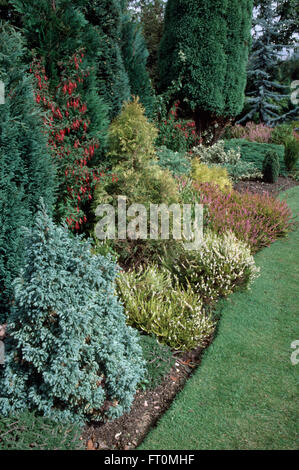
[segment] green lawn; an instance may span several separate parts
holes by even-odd
[[[287,237],[273,244],[256,255],[256,262],[261,268],[261,276],[248,293],[236,293],[220,305],[221,318],[217,335],[213,343],[204,355],[202,363],[155,428],[149,434],[139,449],[187,450],[212,449],[294,449],[298,447],[298,385],[299,365],[292,365],[290,358],[293,351],[290,346],[293,341],[299,338],[298,323],[299,303],[299,227]],[[299,211],[299,186],[288,191],[282,195],[297,215]]]

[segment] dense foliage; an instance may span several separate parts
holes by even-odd
[[[263,173],[264,181],[270,183],[276,183],[278,179],[280,169],[280,165],[279,158],[278,154],[274,152],[268,152],[265,156],[265,158],[263,162]]]
[[[165,2],[164,0],[129,0],[128,3],[129,8],[132,13],[140,23],[142,30],[145,39],[149,54],[147,65],[151,79],[156,86],[159,78],[158,65],[158,53],[159,45],[163,35]]]
[[[114,173],[111,178],[106,178],[98,183],[95,190],[94,208],[96,215],[103,215],[97,213],[96,209],[99,204],[108,203],[113,205],[118,218],[118,197],[122,196],[126,198],[127,209],[131,204],[142,204],[147,211],[151,204],[171,204],[179,201],[178,185],[169,170],[161,168],[157,163],[154,143],[157,131],[153,124],[148,121],[144,114],[144,110],[137,99],[124,105],[122,112],[111,124],[109,128],[109,156],[113,164]],[[120,264],[131,262],[135,265],[142,261],[146,263],[149,259],[157,257],[161,250],[164,240],[146,240],[133,238],[127,231],[124,240],[116,239],[113,243],[115,249],[119,255]],[[145,228],[147,232],[149,222],[145,219]],[[98,223],[95,225],[95,233],[97,234]],[[131,218],[127,217],[126,223]]]
[[[46,145],[47,141],[42,131],[41,116],[34,101],[33,85],[24,62],[25,49],[21,35],[7,25],[0,23],[0,79],[5,85],[5,104],[1,104],[0,121],[0,221],[1,226],[0,241],[0,320],[3,313],[5,318],[8,313],[12,294],[12,282],[22,266],[24,251],[22,226],[30,226],[40,197],[44,198],[45,202],[51,211],[54,202],[55,174],[50,155]]]
[[[86,18],[94,27],[99,37],[100,43],[97,56],[97,72],[99,92],[103,97],[109,108],[109,117],[113,118],[121,111],[122,103],[130,98],[130,82],[127,71],[126,71],[121,49],[122,19],[122,5],[120,0],[88,0],[84,5],[83,9]]]
[[[45,112],[44,124],[49,146],[58,176],[58,202],[55,214],[58,220],[65,220],[72,230],[80,230],[86,222],[94,184],[99,180],[98,171],[92,166],[98,164],[106,144],[107,124],[107,111],[105,106],[94,92],[94,81],[90,71],[84,61],[85,53],[81,50],[74,54],[67,63],[62,63],[59,82],[55,89],[55,93],[51,91],[45,69],[40,61],[34,60],[31,70],[34,75],[35,83],[35,99]],[[95,103],[97,112],[95,113]]]
[[[209,230],[205,232],[203,242],[199,250],[194,251],[181,249],[169,254],[165,261],[166,266],[175,278],[184,286],[191,287],[200,297],[205,303],[210,304],[216,301],[221,297],[225,297],[230,294],[238,287],[249,287],[258,275],[259,270],[255,265],[254,259],[247,244],[239,240],[233,232],[226,228],[227,231],[223,230],[221,235],[215,233]]]
[[[279,238],[286,235],[291,228],[292,224],[292,214],[285,201],[281,201],[266,193],[262,195],[250,193],[239,193],[235,191],[228,193],[223,192],[213,185],[209,184],[201,184],[197,188],[201,195],[201,201],[206,207],[208,211],[208,223],[211,228],[218,233],[224,233],[228,230],[233,231],[239,240],[246,242],[251,248],[253,253],[264,247],[269,245]]]
[[[165,90],[173,80],[181,79],[182,85],[178,93],[180,97],[194,113],[197,128],[199,132],[209,129],[216,124],[218,128],[213,127],[213,132],[216,136],[223,125],[230,117],[238,115],[242,109],[246,82],[246,68],[250,39],[252,0],[236,0],[232,1],[206,0],[199,2],[195,0],[168,0],[166,7],[164,32],[160,47],[159,66],[161,90]]]
[[[138,384],[142,379],[144,373],[142,355],[136,333],[126,326],[122,308],[115,295],[113,282],[118,269],[110,259],[99,256],[91,256],[89,244],[69,235],[67,228],[55,226],[42,207],[33,228],[27,234],[25,269],[15,283],[15,303],[7,324],[6,359],[1,378],[0,401],[0,412],[5,416],[23,410],[36,410],[44,416],[57,421],[69,421],[100,420],[117,417],[129,410]]]
[[[241,159],[246,162],[250,162],[254,164],[261,172],[262,170],[262,165],[266,154],[270,151],[276,152],[279,156],[281,167],[281,172],[285,171],[284,159],[285,149],[283,145],[271,144],[265,144],[257,142],[251,142],[244,139],[233,139],[225,141],[225,148],[228,152],[229,149],[239,151],[241,155]]]
[[[184,152],[173,151],[165,146],[162,146],[157,148],[158,163],[162,168],[169,169],[172,173],[174,175],[188,174],[191,166],[190,161],[186,156]]]
[[[0,449],[79,449],[77,423],[104,422],[128,412],[138,389],[155,388],[171,370],[177,357],[191,357],[210,342],[216,327],[215,303],[239,288],[249,288],[259,273],[252,255],[286,234],[293,228],[292,215],[286,203],[267,194],[238,193],[232,186],[241,179],[256,179],[252,187],[277,181],[280,175],[298,179],[299,129],[297,98],[298,53],[294,45],[297,7],[295,1],[213,0],[0,0],[0,43],[0,94],[5,90],[5,103],[0,95],[0,347],[6,351],[0,367]],[[185,245],[190,228],[200,249]],[[194,204],[203,204],[202,222]],[[281,47],[283,38],[286,46],[292,45],[292,54]],[[247,97],[244,105],[244,90],[248,76]],[[248,50],[252,50],[247,73]]]
[[[196,183],[213,183],[219,187],[222,191],[228,191],[232,189],[232,183],[228,175],[226,168],[219,166],[209,166],[200,162],[196,157],[192,162],[192,168],[191,175],[193,179]]]
[[[121,274],[118,280],[118,288],[120,296],[123,301],[128,324],[136,327],[150,334],[155,334],[160,342],[167,344],[175,349],[187,350],[205,343],[206,339],[214,331],[214,323],[211,317],[205,313],[202,301],[189,285],[184,289],[177,282],[173,283],[170,273],[153,265],[144,269],[136,270]]]
[[[46,418],[38,416],[35,413],[25,412],[9,417],[1,417],[0,426],[0,450],[79,450],[83,450],[83,442],[80,438],[81,429],[77,426],[73,424],[63,425]]]
[[[133,22],[130,14],[124,12],[122,22],[122,29],[121,46],[123,59],[125,68],[127,72],[129,80],[131,94],[134,96],[139,96],[141,102],[145,108],[147,116],[152,116],[154,109],[154,93],[146,66],[149,53],[146,47],[146,43],[139,25]]]

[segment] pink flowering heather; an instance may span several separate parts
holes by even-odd
[[[286,235],[292,225],[291,219],[292,214],[285,201],[281,201],[271,196],[267,193],[261,195],[248,192],[242,193],[234,191],[228,193],[224,193],[215,185],[208,183],[196,185],[196,189],[201,193],[201,201],[208,210],[208,224],[216,233],[223,233],[229,230],[233,231],[238,239],[248,243],[253,253],[264,247],[269,245],[278,238]]]
[[[232,128],[231,133],[233,137],[238,138],[242,138],[253,142],[264,143],[268,143],[271,141],[271,137],[273,129],[263,124],[256,124],[253,122],[247,122],[246,126],[236,125]]]

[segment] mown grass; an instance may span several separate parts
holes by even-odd
[[[298,261],[299,231],[298,226],[288,237],[273,244],[256,255],[257,265],[261,267],[261,276],[255,283],[251,291],[235,293],[230,298],[219,305],[220,321],[217,335],[213,343],[204,355],[202,363],[155,428],[149,434],[139,449],[188,450],[209,449],[295,449],[298,445],[298,381],[299,365],[292,365],[290,358],[292,351],[290,344],[298,338],[299,265]],[[299,187],[295,187],[283,194],[294,213],[299,214]]]

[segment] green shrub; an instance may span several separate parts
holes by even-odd
[[[263,177],[265,182],[270,183],[276,183],[278,179],[280,168],[279,157],[277,153],[275,152],[268,152],[265,156],[265,158],[263,162]]]
[[[26,52],[22,35],[6,23],[0,23],[0,80],[5,84],[5,104],[0,104],[0,224],[1,228],[0,247],[0,323],[6,319],[9,312],[10,303],[13,299],[13,293],[12,282],[19,273],[24,261],[23,226],[31,226],[33,217],[37,209],[39,198],[43,197],[50,210],[55,200],[55,174],[45,135],[43,135],[42,116],[39,112],[35,101],[31,77],[26,72]]]
[[[173,175],[179,175],[188,174],[190,170],[190,160],[186,157],[184,152],[179,152],[173,151],[164,146],[157,148],[158,163],[162,168],[171,170]]]
[[[164,169],[159,166],[155,157],[154,143],[156,130],[147,120],[144,115],[144,110],[136,99],[133,103],[126,104],[121,115],[112,123],[110,130],[110,150],[115,159],[116,163],[113,168],[114,174],[112,178],[107,178],[100,181],[95,190],[93,208],[95,212],[97,206],[104,203],[112,204],[116,210],[116,216],[118,216],[117,210],[118,206],[118,196],[126,196],[127,208],[132,204],[143,204],[148,211],[150,204],[165,204],[170,205],[179,201],[178,184],[168,169]],[[112,244],[112,248],[118,255],[120,265],[127,265],[131,263],[135,266],[143,263],[147,263],[149,259],[156,260],[164,243],[160,241],[139,239],[133,240],[128,237],[126,240],[116,240]],[[93,236],[97,236],[98,221],[96,220],[95,230]]]
[[[262,172],[257,169],[254,163],[241,160],[240,160],[235,164],[225,164],[223,165],[226,169],[229,175],[234,182],[241,181],[239,180],[259,179],[263,177]]]
[[[33,413],[27,411],[19,414],[7,417],[1,417],[0,424],[0,450],[84,450],[83,442],[80,438],[80,428],[75,424],[64,425],[56,423],[47,418],[37,416]]]
[[[177,183],[168,169],[163,169],[157,165],[150,165],[146,164],[137,171],[132,168],[127,168],[122,165],[118,165],[114,167],[114,171],[115,177],[100,181],[95,190],[94,199],[94,210],[100,203],[109,203],[117,207],[117,196],[126,196],[128,205],[135,203],[144,204],[148,209],[151,204],[162,204],[160,203],[170,204],[179,200]]]
[[[137,328],[149,334],[154,334],[161,343],[169,345],[172,349],[189,350],[201,344],[211,335],[214,329],[214,321],[205,313],[201,299],[196,295],[190,285],[183,289],[177,282],[172,280],[171,274],[166,270],[159,270],[157,266],[151,265],[146,268],[122,273],[118,278],[118,291],[123,301],[128,324]]]
[[[209,147],[202,145],[197,146],[192,149],[192,153],[201,163],[206,164],[235,164],[239,161],[241,156],[238,148],[234,149],[230,149],[226,150],[224,141],[219,141],[213,145]]]
[[[0,412],[5,416],[24,410],[35,411],[56,421],[67,422],[100,421],[104,419],[117,417],[129,410],[135,394],[137,385],[142,379],[144,374],[142,355],[136,332],[126,326],[123,310],[116,296],[114,283],[117,267],[110,259],[90,254],[90,245],[78,237],[70,236],[66,227],[55,226],[43,208],[38,215],[33,229],[28,232],[26,243],[26,264],[20,278],[15,281],[15,304],[7,324],[8,337],[4,370],[0,379]]]
[[[282,125],[277,125],[273,130],[271,136],[271,142],[278,145],[284,145],[286,140],[290,137],[294,136],[293,135],[293,128],[291,125],[287,124],[280,124]]]
[[[120,163],[134,169],[138,169],[143,165],[145,161],[149,160],[155,157],[155,149],[154,145],[157,135],[157,130],[153,124],[149,122],[145,115],[144,109],[140,103],[138,98],[135,98],[134,101],[125,103],[119,116],[114,119],[109,127],[108,134],[109,154],[112,158],[114,163]]]
[[[266,154],[270,151],[275,151],[279,156],[279,158],[281,171],[282,175],[286,170],[284,162],[284,146],[280,145],[263,143],[251,142],[244,139],[232,139],[225,142],[225,149],[227,150],[231,149],[238,150],[239,148],[241,155],[241,160],[246,162],[250,162],[254,164],[258,170],[262,171],[263,163]]]
[[[230,177],[235,181],[247,179],[259,178],[263,175],[261,173],[252,162],[248,162],[241,160],[240,148],[238,147],[226,150],[224,141],[219,141],[210,147],[206,147],[202,145],[195,147],[192,150],[193,155],[197,157],[201,163],[211,165],[217,165],[226,168],[227,171]]]
[[[191,166],[192,168],[191,175],[195,183],[213,183],[219,186],[220,189],[224,191],[228,191],[232,190],[232,183],[229,177],[227,170],[223,167],[218,165],[214,165],[210,166],[200,163],[200,161],[195,158],[192,162]]]
[[[203,243],[200,249],[195,251],[181,249],[169,254],[165,259],[165,265],[175,278],[184,286],[191,286],[204,302],[210,303],[215,301],[220,297],[225,297],[230,294],[239,286],[245,287],[249,287],[258,274],[259,270],[255,265],[254,259],[247,244],[238,240],[232,232],[227,232],[222,235],[218,235],[209,230],[205,234]]]
[[[298,140],[294,137],[290,137],[285,140],[285,164],[288,171],[291,171],[295,169],[299,158],[299,140]]]
[[[142,348],[144,358],[146,362],[146,374],[144,383],[146,389],[152,389],[160,385],[164,378],[169,373],[175,362],[175,360],[169,347],[170,346],[163,345],[159,343],[154,335],[140,335],[140,344]]]
[[[114,205],[116,217],[118,220],[118,196],[126,196],[127,200],[127,208],[132,204],[143,204],[147,211],[147,232],[149,235],[150,208],[150,204],[163,204],[170,205],[179,201],[179,196],[178,185],[169,170],[165,170],[155,164],[146,164],[136,172],[134,169],[126,169],[119,165],[113,169],[119,176],[113,180],[109,179],[107,184],[99,183],[95,191],[94,210],[99,204],[108,203]],[[123,266],[135,266],[158,260],[163,251],[164,245],[168,243],[168,240],[136,239],[131,239],[128,233],[128,237],[124,240],[115,239],[108,242],[110,247],[117,255],[119,263]],[[98,220],[96,219],[93,236],[97,238],[97,226]],[[127,225],[132,218],[127,217]]]

